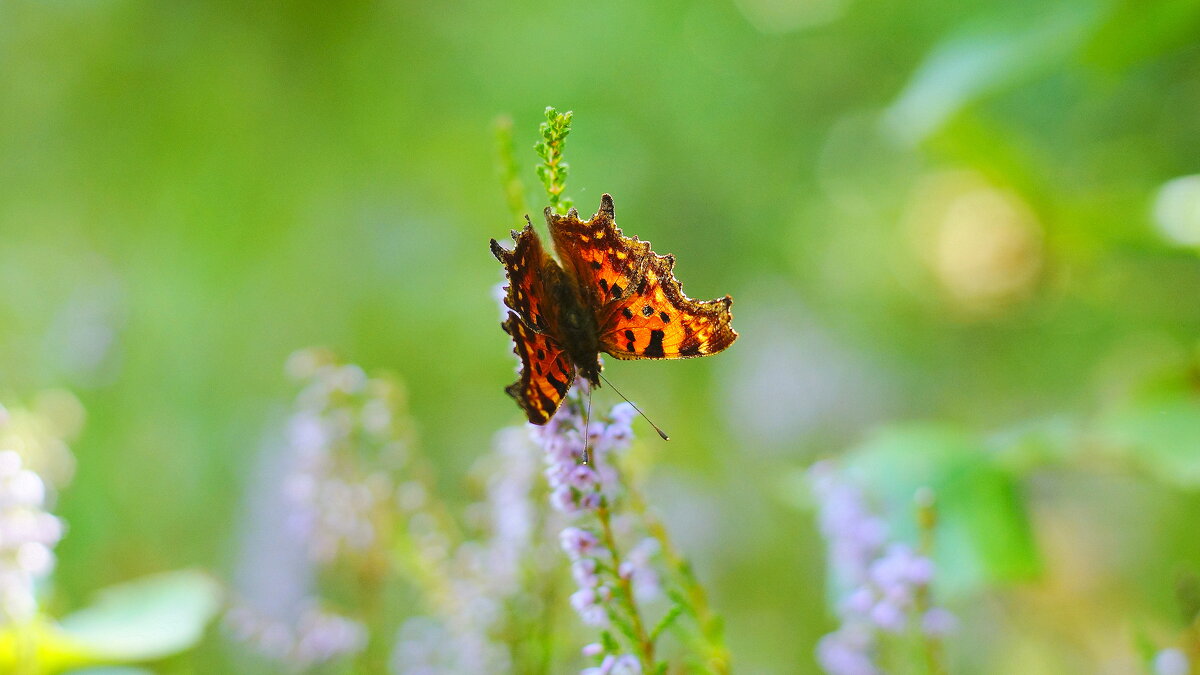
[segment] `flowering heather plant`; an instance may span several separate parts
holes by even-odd
[[[507,429],[497,434],[493,452],[483,457],[474,471],[482,496],[460,521],[437,496],[430,471],[410,433],[399,385],[384,377],[371,376],[321,350],[305,350],[290,357],[287,369],[302,385],[287,424],[280,471],[265,471],[279,496],[283,537],[256,555],[249,555],[249,568],[273,568],[269,579],[244,584],[241,601],[225,618],[231,634],[267,657],[297,671],[353,665],[355,672],[437,673],[548,672],[559,566],[546,530],[550,513],[539,476],[539,453],[522,428]],[[248,541],[248,548],[262,547],[262,537],[273,537],[269,526]],[[335,605],[357,609],[345,617],[327,609]],[[261,597],[266,586],[275,586],[274,597]],[[415,595],[411,603],[387,601]],[[292,579],[280,584],[288,568]]]
[[[832,461],[816,463],[808,473],[819,508],[819,529],[828,542],[830,579],[838,595],[836,610],[842,622],[838,630],[823,637],[817,647],[817,660],[829,675],[869,675],[887,671],[881,665],[886,640],[912,636],[923,642],[929,673],[943,673],[940,639],[955,627],[955,617],[944,609],[930,606],[930,587],[936,573],[932,560],[905,543],[889,541],[886,522],[872,511],[863,492],[840,474]],[[919,514],[926,532],[934,526],[932,497],[924,490],[918,497]]]
[[[583,647],[582,656],[596,665],[585,670],[585,674],[665,672],[670,663],[660,655],[659,642],[664,631],[671,628],[692,651],[691,657],[679,656],[696,672],[727,673],[729,657],[724,645],[720,620],[708,608],[706,597],[686,561],[672,545],[662,524],[649,512],[638,489],[620,470],[619,461],[633,440],[632,422],[637,410],[628,402],[615,405],[608,414],[592,416],[584,411],[584,396],[590,398],[589,383],[581,377],[567,394],[556,414],[542,426],[528,425],[529,435],[542,452],[548,495],[542,502],[554,510],[542,522],[559,529],[557,539],[569,562],[575,589],[568,601],[584,625],[599,630],[599,639]],[[535,150],[542,161],[535,167],[551,208],[561,213],[572,205],[564,195],[568,166],[562,153],[574,113],[547,108]],[[497,126],[500,174],[513,222],[521,223],[525,217],[523,190],[513,152],[511,124],[502,120]],[[503,283],[494,289],[503,321],[508,317]],[[652,625],[648,619],[652,615],[659,617]]]
[[[364,557],[385,547],[392,515],[397,504],[398,472],[405,467],[410,445],[409,426],[402,413],[402,392],[390,378],[369,378],[357,365],[336,363],[330,355],[319,350],[305,350],[292,355],[286,369],[303,384],[287,427],[288,444],[293,452],[293,467],[284,481],[285,496],[293,506],[287,526],[291,532],[304,540],[315,563],[331,563],[339,557]]]
[[[302,670],[333,660],[342,655],[357,653],[363,648],[366,638],[365,628],[360,622],[329,612],[314,604],[300,610],[296,616],[283,619],[256,612],[253,607],[244,604],[231,609],[225,618],[226,626],[239,640],[253,645],[264,656],[288,665],[294,670]]]
[[[393,673],[544,672],[547,666],[543,646],[549,631],[548,598],[556,595],[557,578],[545,564],[551,552],[541,541],[544,517],[533,502],[538,468],[535,450],[519,429],[505,429],[496,436],[492,452],[480,459],[473,472],[482,484],[483,498],[468,509],[468,528],[475,536],[467,539],[462,532],[446,530],[441,535],[448,547],[435,551],[411,546],[401,567],[421,591],[425,614],[406,619],[398,633],[391,660]],[[436,502],[430,495],[426,505],[431,506]]]
[[[368,377],[359,366],[338,363],[330,353],[312,348],[291,355],[286,370],[301,386],[287,424],[280,468],[265,471],[277,495],[282,523],[258,522],[258,532],[247,539],[241,596],[225,620],[232,636],[267,657],[299,670],[341,658],[360,656],[362,668],[384,659],[378,652],[367,653],[369,613],[385,611],[378,605],[386,586],[396,520],[418,509],[425,490],[409,457],[411,440],[400,387],[387,377]],[[345,616],[327,608],[336,600],[324,594],[317,580],[343,591],[362,616]],[[254,567],[273,566],[272,585],[255,579]],[[281,540],[263,546],[264,537]]]
[[[619,467],[619,457],[630,447],[635,409],[630,403],[618,403],[607,416],[595,417],[585,426],[582,397],[588,395],[583,382],[548,424],[541,427],[530,425],[530,433],[543,451],[550,504],[572,522],[559,533],[560,546],[569,559],[576,588],[569,601],[584,624],[600,629],[599,640],[582,648],[583,655],[598,665],[582,671],[588,675],[665,672],[670,664],[659,656],[659,640],[666,628],[676,628],[699,654],[691,660],[703,671],[727,673],[728,659],[716,621],[686,562],[675,553],[661,524],[648,513],[635,486],[627,483]],[[664,597],[672,601],[651,625],[646,605]],[[677,621],[685,614],[695,620],[689,629]],[[591,464],[581,464],[586,442]],[[634,538],[632,547],[622,544]]]

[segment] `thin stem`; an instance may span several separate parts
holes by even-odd
[[[525,186],[519,175],[519,168],[516,160],[512,119],[505,116],[497,119],[494,125],[497,156],[497,168],[508,208],[516,229],[520,229],[525,215],[530,212],[525,198]]]
[[[728,675],[731,671],[731,655],[724,643],[722,621],[709,605],[706,592],[696,578],[691,565],[672,542],[665,527],[659,519],[649,512],[639,492],[630,489],[630,504],[632,509],[642,520],[649,534],[659,543],[663,557],[669,567],[676,573],[692,614],[696,619],[706,653],[705,663],[709,670],[717,675]]]
[[[934,533],[937,522],[937,514],[934,493],[927,488],[921,488],[916,495],[917,519],[920,530],[918,549],[919,554],[928,558],[932,555],[934,543]],[[921,630],[925,658],[928,672],[932,675],[945,675],[947,671],[945,666],[943,645],[940,639],[927,631]],[[932,608],[931,587],[927,584],[922,584],[916,589],[915,605],[918,621]]]
[[[590,464],[589,450],[590,436],[590,415],[592,404],[592,392],[590,388],[588,390],[588,400],[586,410],[584,417],[583,438],[584,438],[583,461],[584,466]]]
[[[611,525],[610,514],[606,503],[602,503],[596,510],[597,517],[601,525],[603,540],[612,557],[612,562],[620,592],[624,597],[630,617],[631,627],[637,642],[638,656],[642,662],[643,671],[648,673],[653,672],[655,647],[646,630],[637,605],[630,580],[624,577],[619,573],[622,562],[616,544]]]

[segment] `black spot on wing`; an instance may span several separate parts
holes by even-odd
[[[558,379],[552,374],[547,374],[546,378],[558,393],[560,397],[566,395],[568,387],[567,383]]]
[[[659,316],[660,320],[664,323],[670,323],[670,316],[665,312],[660,312]]]
[[[538,423],[544,423],[549,420],[552,411],[556,409],[557,403],[538,390],[537,396],[541,407],[538,410],[538,418],[542,421]]]
[[[631,330],[625,330],[624,335],[629,342],[634,342],[636,338],[634,332]]]
[[[611,287],[611,292],[614,298],[617,298],[621,296],[623,289],[619,284],[614,283]]]
[[[592,261],[591,263],[591,267],[595,270],[599,270],[602,268],[602,264],[598,261]]]
[[[692,343],[683,345],[680,350],[681,356],[688,357],[698,356],[700,353],[700,347],[698,342],[694,342]]]
[[[642,314],[646,317],[650,317],[654,312],[653,308],[649,305],[645,305],[642,310]]]
[[[626,320],[632,320],[633,314],[628,307],[621,309],[622,314]]]
[[[644,349],[643,354],[648,357],[656,358],[664,356],[663,341],[665,333],[661,330],[652,330],[650,341],[646,348]]]

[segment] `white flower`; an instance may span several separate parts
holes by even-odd
[[[1153,663],[1153,669],[1154,675],[1187,675],[1190,671],[1189,660],[1184,652],[1175,648],[1167,648],[1158,652],[1155,657]]]
[[[36,611],[35,582],[51,573],[55,560],[51,549],[62,538],[63,526],[59,519],[43,510],[45,499],[45,486],[40,476],[22,467],[22,458],[13,451],[0,452],[0,625],[8,621],[22,622],[31,618]]]

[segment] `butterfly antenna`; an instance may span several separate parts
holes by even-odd
[[[583,452],[583,464],[586,465],[590,464],[589,444],[590,440],[590,413],[592,405],[592,392],[591,387],[588,387],[588,399],[586,409],[584,423],[583,436],[585,442]]]
[[[610,387],[623,399],[633,407],[651,426],[663,440],[669,440],[669,436],[651,420],[634,404],[623,394],[606,378],[601,373],[600,378]]]

